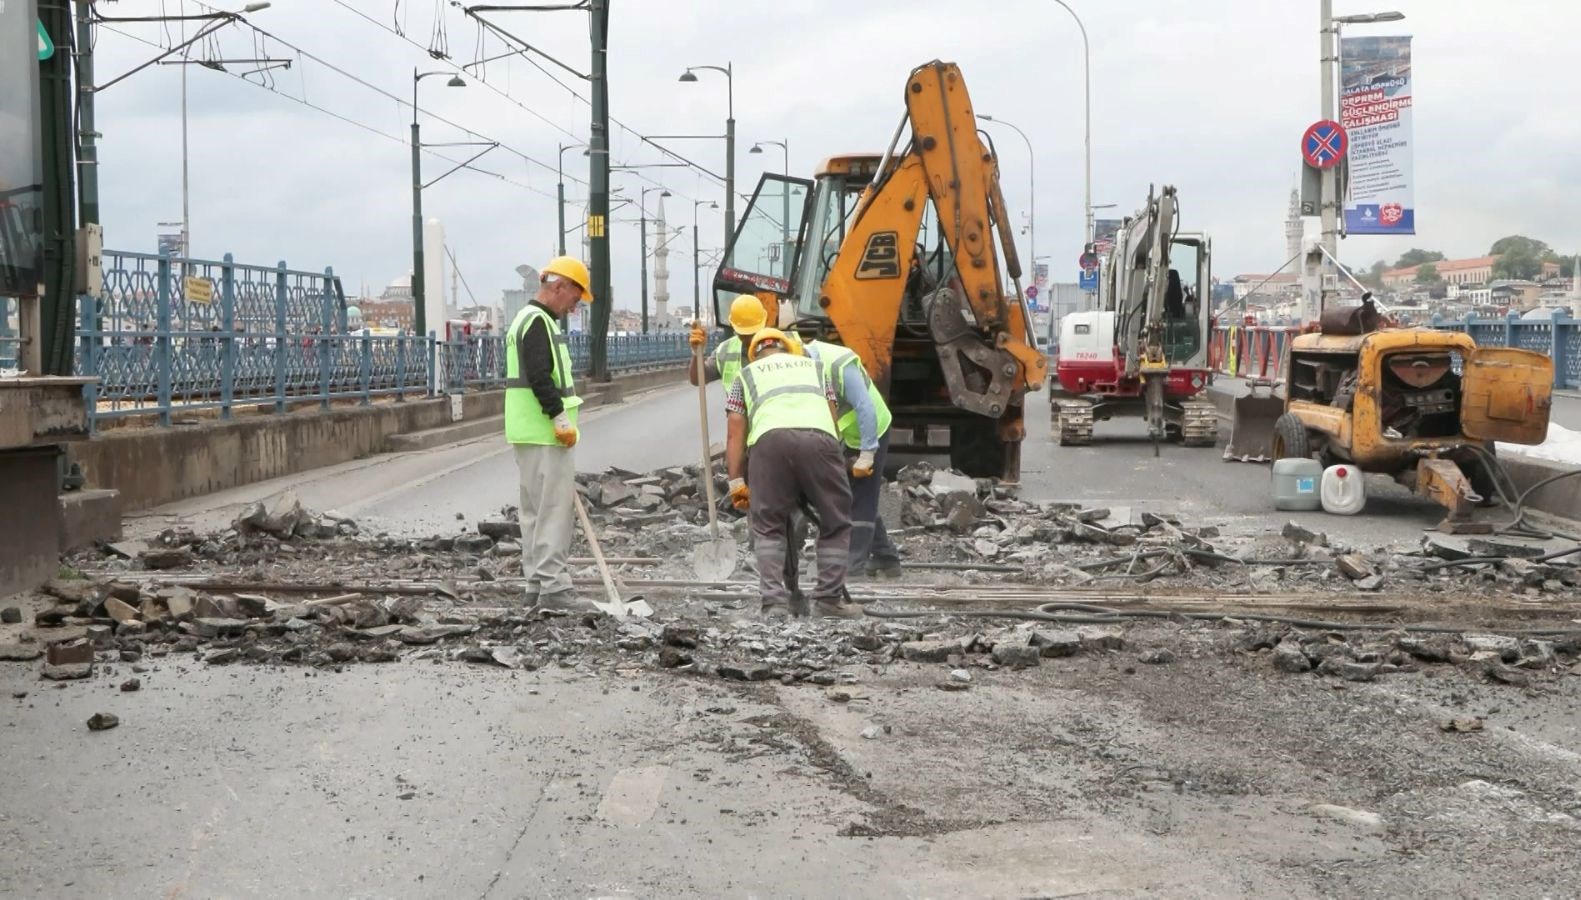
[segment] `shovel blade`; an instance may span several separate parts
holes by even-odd
[[[692,561],[695,574],[700,581],[709,582],[726,581],[735,572],[737,564],[737,549],[735,541],[726,538],[715,540],[707,540],[696,545],[693,550]]]

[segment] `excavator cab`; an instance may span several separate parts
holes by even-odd
[[[768,321],[786,325],[795,318],[795,313],[782,307],[794,296],[793,283],[800,263],[807,232],[807,213],[812,193],[813,181],[766,172],[762,177],[715,274],[713,286],[714,321],[727,323],[729,306],[738,294],[754,294],[765,303]]]

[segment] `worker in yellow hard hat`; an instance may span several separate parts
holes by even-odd
[[[718,344],[711,356],[704,360],[703,382],[722,381],[726,393],[730,391],[743,364],[745,342],[767,325],[767,311],[762,301],[754,295],[742,294],[733,299],[728,318],[735,335]],[[694,321],[689,336],[690,346],[697,348],[706,345],[707,334],[699,321]],[[689,379],[695,386],[698,382],[696,368],[689,369]]]
[[[568,339],[562,334],[558,321],[582,302],[593,302],[588,269],[582,261],[560,255],[542,268],[537,296],[518,313],[506,333],[505,437],[513,448],[519,472],[522,557],[528,603],[541,610],[576,612],[594,608],[590,601],[574,596],[567,560],[574,524],[573,506],[575,465],[572,449],[578,440],[577,409],[582,402],[576,394]]]
[[[728,433],[726,456],[732,504],[749,512],[759,577],[762,613],[769,618],[802,613],[795,567],[786,565],[794,557],[790,543],[799,509],[805,503],[817,517],[817,582],[811,594],[811,611],[818,616],[861,616],[861,611],[847,602],[845,586],[851,530],[851,492],[846,476],[843,450],[836,426],[836,394],[817,363],[800,353],[800,345],[775,328],[760,328],[749,341],[748,361],[728,393],[726,404]],[[746,465],[749,448],[752,456],[750,474]]]

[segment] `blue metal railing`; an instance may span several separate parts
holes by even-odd
[[[332,269],[316,272],[237,264],[229,254],[219,261],[106,251],[103,295],[78,297],[77,373],[99,379],[86,390],[90,424],[133,415],[153,415],[165,426],[179,412],[215,409],[227,419],[237,406],[262,406],[278,414],[293,404],[347,400],[368,404],[374,397],[419,395],[503,387],[505,371],[504,338],[498,334],[467,335],[448,341],[410,335],[391,336],[346,331],[346,299]],[[680,365],[691,355],[685,332],[609,336],[607,360],[611,372]],[[574,370],[584,374],[588,367],[589,337],[572,333],[570,343]]]
[[[1533,350],[1547,354],[1554,360],[1555,387],[1570,389],[1581,388],[1581,321],[1557,312],[1552,319],[1522,319],[1514,313],[1503,319],[1480,319],[1473,317],[1458,322],[1444,321],[1435,316],[1431,323],[1433,328],[1467,333],[1481,346],[1505,346]]]

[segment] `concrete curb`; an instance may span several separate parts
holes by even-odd
[[[386,439],[384,452],[407,452],[427,450],[443,445],[503,433],[503,415],[457,423],[437,428],[392,435]]]

